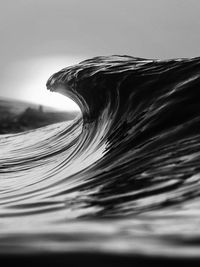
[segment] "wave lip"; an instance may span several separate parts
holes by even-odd
[[[114,55],[109,57],[96,57],[64,69],[52,75],[47,82],[47,89],[59,92],[73,99],[79,106],[82,112],[82,118],[76,118],[72,123],[66,122],[55,124],[32,131],[14,135],[0,136],[0,180],[1,190],[0,219],[2,223],[1,233],[5,238],[0,239],[0,246],[5,253],[8,248],[18,253],[25,249],[37,252],[37,243],[45,251],[49,249],[55,251],[83,251],[106,252],[128,254],[192,257],[199,255],[199,232],[198,228],[199,214],[199,181],[200,141],[199,137],[200,113],[199,105],[200,65],[200,58],[167,60],[163,61]],[[20,248],[12,246],[15,238]],[[15,219],[16,225],[12,224]]]

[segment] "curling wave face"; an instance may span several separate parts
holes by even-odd
[[[199,104],[200,94],[200,58],[167,60],[165,61],[144,59],[127,56],[112,56],[108,57],[98,57],[84,61],[74,66],[66,68],[51,76],[47,82],[47,89],[59,92],[73,99],[81,107],[82,115],[71,122],[60,123],[18,134],[0,136],[0,241],[1,253],[16,253],[49,251],[53,252],[82,251],[107,252],[137,255],[199,256],[200,250],[199,242],[200,238],[199,224],[200,220],[200,195],[199,191],[200,185],[200,108]]]

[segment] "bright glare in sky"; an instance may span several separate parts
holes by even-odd
[[[63,57],[58,57],[35,58],[23,61],[17,62],[9,67],[9,81],[12,82],[6,86],[15,87],[14,94],[10,97],[14,98],[47,106],[62,110],[80,110],[78,106],[69,98],[58,93],[52,92],[46,89],[46,82],[51,75],[56,72],[66,67],[79,63],[84,58],[68,57]]]
[[[41,92],[38,98],[38,95],[31,95],[30,99],[32,103],[33,102],[44,105],[52,107],[57,109],[64,110],[78,110],[78,108],[76,104],[70,99],[67,97],[55,92],[51,92],[46,90],[42,90],[45,92]]]

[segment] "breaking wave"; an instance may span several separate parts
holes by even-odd
[[[165,60],[150,60],[125,56],[112,56],[108,57],[97,57],[64,69],[51,76],[46,84],[49,90],[59,92],[73,99],[80,107],[82,114],[73,121],[59,123],[23,133],[0,135],[0,243],[1,253],[19,253],[48,251],[53,252],[87,251],[131,255],[159,255],[188,257],[199,256],[200,250],[200,210],[200,58]]]

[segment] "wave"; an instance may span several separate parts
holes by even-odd
[[[0,241],[1,253],[52,252],[88,251],[130,255],[159,255],[189,257],[198,256],[200,251],[199,213],[200,199],[199,201],[200,125],[199,91],[200,79],[200,58],[164,60],[154,60],[123,56],[104,56],[86,60],[74,66],[68,67],[52,75],[47,82],[47,88],[52,91],[59,92],[73,99],[80,107],[82,114],[72,122],[59,123],[23,133],[1,135],[0,140]]]

